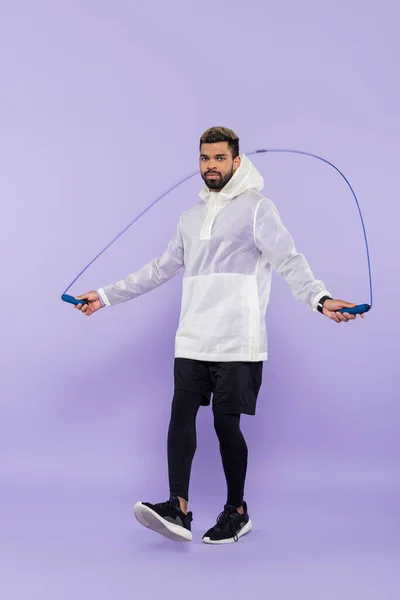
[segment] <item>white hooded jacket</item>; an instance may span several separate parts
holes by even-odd
[[[276,270],[286,281],[297,299],[316,313],[319,299],[325,295],[332,296],[323,283],[315,278],[305,257],[297,251],[292,237],[281,221],[278,211],[272,201],[259,193],[264,187],[264,179],[245,154],[240,153],[241,163],[232,177],[220,192],[211,191],[205,184],[200,192],[201,200],[181,215],[176,232],[162,256],[152,260],[137,272],[129,274],[122,280],[98,289],[99,296],[107,307],[135,298],[163,284],[184,269],[180,319],[175,341],[175,356],[207,361],[262,361],[268,358],[267,334],[265,317],[271,290],[272,269]]]

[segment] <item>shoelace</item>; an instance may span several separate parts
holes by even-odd
[[[230,531],[235,542],[239,541],[235,526],[233,520],[233,514],[232,509],[227,508],[217,516],[217,525],[224,531]]]

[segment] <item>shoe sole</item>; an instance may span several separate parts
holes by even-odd
[[[140,524],[149,529],[164,536],[173,541],[180,542],[187,542],[193,539],[192,533],[184,527],[169,522],[164,519],[153,510],[146,506],[141,502],[137,502],[134,507],[134,513],[136,518]]]
[[[209,538],[204,538],[204,536],[202,540],[204,543],[216,545],[232,543],[235,542],[235,538],[231,538],[220,540],[212,540]],[[239,538],[246,534],[250,531],[252,527],[252,523],[250,519],[249,520],[245,526],[239,531],[237,535],[238,537]]]

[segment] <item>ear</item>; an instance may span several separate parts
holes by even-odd
[[[233,161],[233,170],[236,171],[238,167],[239,167],[241,163],[241,160],[240,156],[237,156]]]

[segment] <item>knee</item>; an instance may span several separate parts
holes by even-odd
[[[196,416],[201,403],[202,396],[181,390],[175,390],[172,402],[171,411],[170,426],[182,426],[192,424],[195,422]]]
[[[183,391],[177,390],[174,394],[171,406],[171,420],[176,420],[180,416],[184,415],[186,411],[185,410],[185,394]]]
[[[214,427],[216,432],[219,439],[231,439],[233,435],[237,434],[240,430],[240,414],[232,414],[214,413]]]

